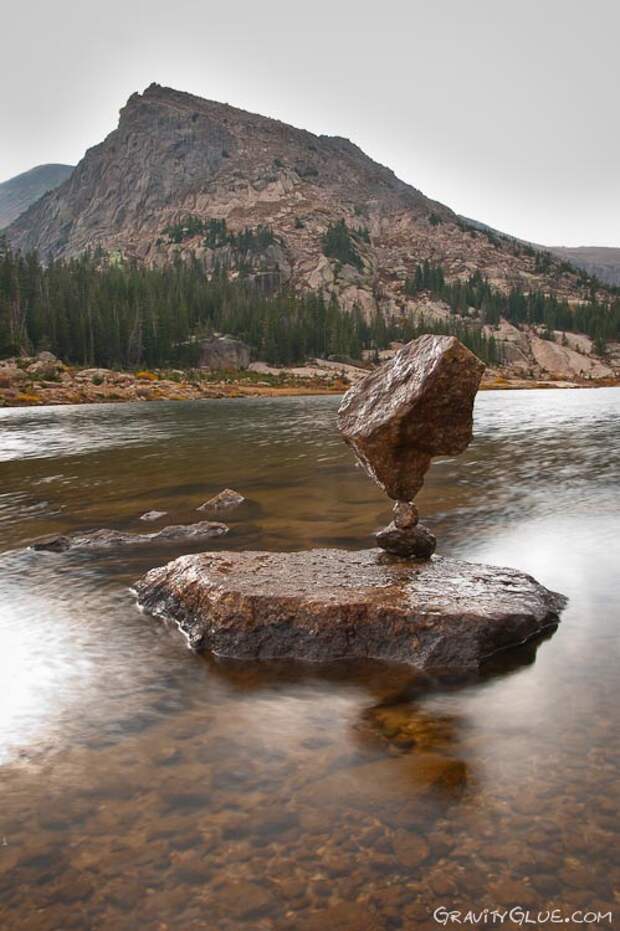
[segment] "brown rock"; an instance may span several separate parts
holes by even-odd
[[[394,506],[393,511],[394,515],[393,522],[396,527],[400,529],[408,529],[417,525],[419,518],[418,508],[411,502],[398,501]]]
[[[342,902],[329,908],[321,910],[301,921],[298,926],[299,931],[349,931],[382,931],[384,924],[374,911],[366,905],[356,902]]]
[[[454,337],[426,334],[406,345],[390,360],[361,380],[346,393],[338,412],[338,423],[345,440],[352,448],[367,473],[396,501],[411,501],[423,485],[424,477],[433,456],[460,454],[472,439],[472,412],[474,400],[485,365]]]
[[[251,918],[265,913],[274,907],[275,901],[272,894],[265,888],[254,883],[243,880],[226,882],[217,889],[217,908],[229,918]]]
[[[423,837],[417,834],[402,830],[395,831],[392,841],[394,852],[398,860],[402,865],[412,868],[416,867],[429,857],[430,849],[428,843]]]
[[[501,648],[520,643],[556,622],[565,600],[518,571],[436,557],[425,563],[404,563],[376,550],[351,552],[325,549],[293,553],[246,552],[208,553],[184,556],[146,574],[135,585],[140,605],[156,615],[173,618],[195,648],[211,650],[221,655],[248,658],[298,657],[307,660],[326,660],[341,657],[374,657],[409,662],[420,667],[476,668],[483,658]]]
[[[436,538],[424,525],[420,524],[404,529],[399,528],[394,521],[375,535],[377,545],[385,551],[394,555],[405,557],[414,557],[424,559],[430,558],[436,549]]]

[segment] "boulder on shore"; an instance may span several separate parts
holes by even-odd
[[[200,344],[200,352],[199,367],[211,371],[234,370],[246,370],[250,364],[251,354],[250,347],[241,340],[230,336],[217,336]]]
[[[424,562],[407,562],[374,549],[354,552],[329,549],[289,553],[251,552],[204,553],[184,556],[149,572],[134,585],[139,605],[150,613],[176,622],[193,648],[235,658],[297,658],[309,661],[325,661],[340,658],[377,658],[409,663],[420,668],[475,668],[493,652],[522,643],[557,623],[567,599],[539,585],[532,577],[518,571],[436,557]]]
[[[343,436],[370,477],[376,481],[393,500],[410,502],[421,488],[432,457],[439,455],[457,455],[464,451],[472,439],[472,417],[473,403],[484,369],[484,364],[455,337],[426,334],[407,344],[393,357],[347,391],[338,411],[338,424]]]

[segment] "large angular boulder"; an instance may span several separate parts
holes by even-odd
[[[338,413],[338,424],[343,436],[370,477],[374,479],[393,500],[410,502],[420,489],[433,456],[460,454],[471,441],[473,403],[484,369],[483,363],[454,336],[438,336],[427,334],[406,345],[392,358],[360,381],[345,394]]]
[[[425,562],[405,562],[375,549],[351,552],[329,548],[299,552],[210,552],[184,556],[149,572],[134,585],[140,606],[153,614],[176,622],[194,648],[236,658],[296,658],[313,661],[352,657],[381,658],[409,663],[422,668],[477,668],[484,658],[500,649],[516,645],[555,625],[566,599],[542,586],[529,576],[514,570],[435,557]]]
[[[201,344],[200,349],[199,367],[211,371],[234,370],[234,371],[247,369],[250,363],[251,355],[250,348],[242,341],[230,336],[217,336]]]

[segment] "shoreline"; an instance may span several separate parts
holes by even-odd
[[[299,368],[211,372],[199,370],[156,370],[122,371],[99,368],[78,368],[66,365],[48,353],[40,353],[38,357],[0,361],[0,409],[90,404],[215,399],[341,395],[367,373],[365,369],[352,366],[321,368],[315,367]],[[504,390],[557,389],[609,387],[620,385],[620,378],[592,379],[529,378],[515,377],[490,369],[483,377],[480,390]]]
[[[130,393],[90,390],[86,392],[78,390],[63,390],[61,398],[52,390],[15,398],[3,398],[0,389],[0,410],[14,408],[30,408],[112,403],[116,404],[142,402],[204,400],[224,400],[228,399],[327,396],[342,395],[350,386],[345,384],[328,386],[317,384],[310,385],[250,386],[221,383],[211,383],[208,387],[188,390],[182,384],[179,391],[168,391],[154,386],[150,392]],[[577,382],[542,380],[501,379],[481,383],[479,391],[594,389],[620,386],[620,380],[606,380],[598,382]]]

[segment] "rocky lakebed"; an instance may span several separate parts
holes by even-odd
[[[339,398],[324,397],[8,409],[2,411],[0,524],[0,671],[10,700],[2,703],[0,722],[3,805],[0,817],[0,925],[19,931],[50,931],[73,927],[120,931],[202,928],[208,931],[317,931],[320,927],[364,931],[436,927],[434,909],[589,910],[614,911],[619,874],[617,826],[619,756],[617,659],[614,652],[618,579],[614,547],[618,534],[618,395],[615,391],[488,392],[476,398],[474,439],[461,455],[437,455],[412,508],[401,507],[358,467],[336,428]],[[327,560],[286,583],[309,598],[312,577],[329,578],[336,590],[394,579],[412,596],[407,574],[427,574],[426,607],[432,609],[430,582],[436,571],[445,597],[449,566],[478,593],[487,578],[501,578],[505,610],[524,600],[541,617],[555,590],[569,596],[558,628],[544,626],[535,638],[493,653],[479,665],[446,670],[383,659],[239,659],[188,648],[176,627],[137,610],[131,588],[154,573],[177,572],[189,596],[189,565],[196,560],[207,601],[210,566],[228,564],[228,584],[261,553],[254,582],[278,584],[300,556],[327,550],[348,570],[327,572]],[[406,531],[424,524],[438,551],[429,559],[401,557],[377,546],[374,536],[397,519]],[[205,540],[165,528],[192,528],[208,521],[229,528]],[[379,591],[401,624],[404,608],[393,585]],[[484,603],[468,598],[473,624],[489,633]],[[247,596],[245,621],[258,594],[237,587],[237,600]],[[62,540],[57,551],[31,548],[39,539]],[[403,535],[404,545],[418,544],[420,537]],[[196,629],[208,634],[202,611]],[[438,630],[436,613],[425,635]]]

